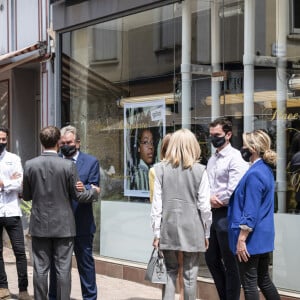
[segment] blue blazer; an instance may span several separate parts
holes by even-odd
[[[270,166],[261,159],[252,165],[239,182],[235,190],[230,199],[228,210],[229,242],[231,251],[236,255],[236,247],[238,238],[240,231],[240,225],[246,225],[253,229],[248,236],[246,243],[248,252],[252,255],[270,252],[274,250],[274,239],[275,235],[274,230],[274,197],[275,185],[273,172]]]
[[[100,173],[99,162],[95,157],[85,153],[79,152],[78,159],[77,157],[76,165],[79,177],[85,186],[87,190],[91,188],[91,184],[99,186],[100,180]],[[96,228],[93,213],[93,208],[92,203],[79,203],[75,201],[72,201],[73,210],[75,218],[76,228],[76,236],[82,236],[91,234],[95,234]]]

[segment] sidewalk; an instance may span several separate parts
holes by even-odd
[[[101,275],[97,275],[96,279],[98,287],[98,299],[105,300],[157,300],[161,299],[161,291],[159,288],[155,288],[129,281],[123,280]],[[12,251],[10,248],[4,247],[4,252],[3,254],[9,287],[12,297],[11,299],[17,299],[18,293],[18,282],[14,256]],[[79,279],[77,269],[73,268],[72,271],[72,285],[71,300],[78,300],[82,299]],[[31,266],[28,266],[28,276],[29,284],[28,291],[30,295],[33,295],[33,271]],[[178,299],[177,295],[176,299]]]

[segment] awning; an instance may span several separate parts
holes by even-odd
[[[11,69],[20,65],[26,64],[26,63],[30,62],[39,61],[44,58],[47,58],[46,51],[46,42],[39,42],[35,44],[22,49],[5,54],[0,56],[0,72],[3,72]]]

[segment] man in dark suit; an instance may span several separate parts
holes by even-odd
[[[92,189],[79,192],[80,187],[78,183],[79,179],[75,164],[58,156],[57,152],[59,148],[60,130],[52,125],[41,130],[40,135],[40,140],[44,150],[41,156],[35,158],[30,160],[25,163],[23,179],[23,199],[27,201],[32,199],[32,206],[29,231],[32,237],[33,264],[34,272],[33,276],[34,292],[35,299],[46,300],[48,296],[48,274],[50,267],[50,263],[53,259],[57,278],[57,299],[65,300],[70,299],[71,285],[71,264],[74,245],[74,238],[76,231],[74,215],[72,209],[72,199],[76,199],[80,202],[91,202],[97,200],[100,189],[92,185]]]
[[[85,300],[97,300],[97,291],[95,265],[92,251],[94,235],[96,228],[93,213],[92,203],[79,203],[73,200],[73,209],[75,217],[76,227],[76,234],[74,246],[74,250],[81,283],[82,297]],[[66,126],[61,129],[60,151],[64,158],[73,161],[76,165],[79,176],[83,186],[89,190],[92,184],[99,186],[100,176],[99,162],[95,157],[87,154],[80,151],[80,137],[75,127],[71,126]],[[49,299],[56,299],[55,294],[55,281],[53,277],[55,273],[51,271],[50,280],[50,288]]]

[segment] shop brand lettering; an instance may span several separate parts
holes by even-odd
[[[291,113],[281,112],[276,110],[273,114],[270,120],[272,121],[278,119],[286,120],[288,121],[299,120],[300,118],[300,114],[298,113]]]

